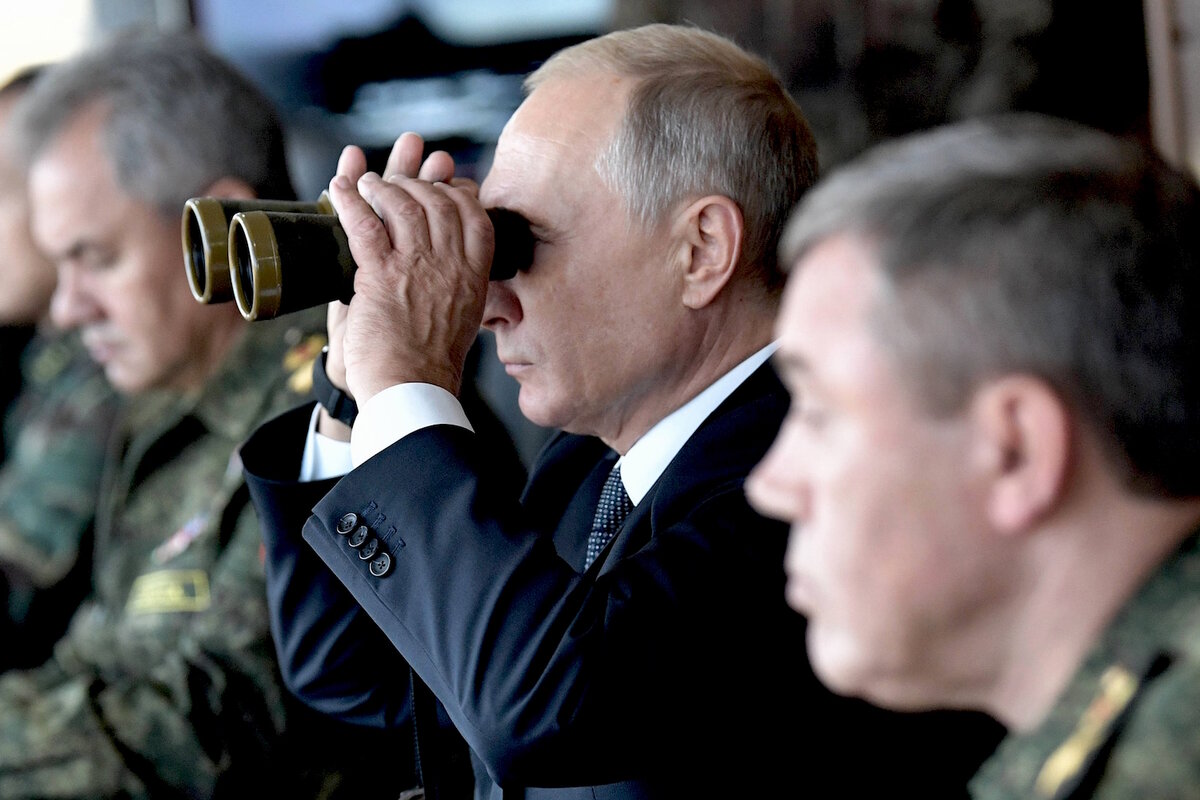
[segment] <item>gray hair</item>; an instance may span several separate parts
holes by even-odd
[[[778,289],[783,279],[777,263],[777,242],[791,209],[817,178],[818,165],[815,140],[802,112],[767,64],[721,36],[689,26],[655,24],[614,32],[560,51],[526,79],[527,92],[552,78],[603,71],[636,79],[622,125],[596,167],[608,184],[625,198],[631,217],[647,227],[660,221],[681,202],[712,194],[727,196],[740,206],[746,227],[742,261],[759,269],[769,288]]]
[[[1067,121],[1033,115],[1013,115],[956,124],[882,145],[834,173],[803,200],[785,234],[781,257],[791,266],[820,240],[847,234],[871,247],[886,288],[873,311],[873,323],[918,397],[934,416],[959,411],[982,381],[1017,371],[1041,377],[1100,435],[1110,459],[1132,488],[1149,494],[1200,496],[1196,451],[1200,436],[1200,191],[1193,180],[1135,143]]]
[[[132,32],[112,38],[74,58],[48,67],[15,109],[13,119],[18,151],[28,165],[81,113],[98,106],[105,110],[103,145],[112,162],[119,183],[126,192],[161,209],[166,216],[179,216],[186,200],[198,194],[220,177],[234,177],[246,181],[261,197],[291,199],[295,194],[288,172],[281,125],[268,99],[246,78],[190,34],[160,34]]]

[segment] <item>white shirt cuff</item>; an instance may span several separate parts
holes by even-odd
[[[352,428],[350,446],[352,466],[357,467],[398,440],[419,429],[444,424],[454,425],[474,431],[456,396],[440,387],[423,383],[404,383],[388,387],[360,406],[358,415]]]
[[[319,405],[314,408],[310,422],[301,464],[300,481],[314,481],[343,476],[353,468],[350,443],[323,435],[316,431],[320,409]]]

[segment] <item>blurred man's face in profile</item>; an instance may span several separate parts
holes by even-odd
[[[777,326],[780,345],[775,361],[792,395],[792,406],[774,445],[749,478],[746,491],[759,512],[793,523],[786,561],[789,604],[809,617],[808,640],[815,671],[837,692],[864,696],[897,707],[925,707],[961,677],[952,672],[962,657],[947,658],[947,652],[966,645],[961,637],[989,585],[987,548],[980,545],[980,492],[973,478],[970,427],[963,416],[935,420],[922,410],[896,367],[895,359],[880,342],[870,314],[883,295],[872,252],[855,239],[842,236],[821,241],[797,264],[789,280]]]
[[[33,243],[30,231],[29,214],[24,177],[14,162],[9,150],[7,127],[12,108],[20,97],[15,91],[0,100],[0,287],[0,326],[34,325],[47,316],[56,281],[55,270]]]
[[[109,159],[101,145],[101,117],[96,108],[80,115],[37,158],[30,169],[30,192],[34,239],[57,267],[58,285],[51,305],[55,324],[80,330],[84,344],[118,390],[131,394],[153,388],[192,388],[203,384],[214,363],[213,328],[220,311],[194,301],[185,277],[178,218],[168,220],[160,210],[129,196],[118,185]]]

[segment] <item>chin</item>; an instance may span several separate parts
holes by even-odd
[[[858,697],[865,697],[871,694],[872,676],[878,672],[872,665],[869,653],[843,631],[830,630],[829,625],[822,625],[818,619],[809,619],[807,634],[807,644],[812,668],[819,680],[829,689],[839,694]]]
[[[808,638],[808,645],[811,664],[818,679],[829,689],[838,694],[862,699],[880,707],[901,711],[921,711],[937,707],[937,698],[931,696],[928,678],[913,670],[900,669],[895,665],[844,639],[837,644],[822,641],[819,632],[815,635],[810,623]]]
[[[854,673],[843,669],[841,664],[832,663],[819,656],[820,650],[813,647],[810,635],[809,653],[813,671],[822,684],[835,693],[847,696],[862,696],[862,687],[854,678]]]
[[[557,428],[566,430],[560,415],[555,414],[553,407],[547,408],[545,404],[539,403],[537,397],[523,385],[518,396],[518,406],[523,416],[532,423],[543,428]]]
[[[120,393],[126,395],[137,394],[155,388],[154,383],[143,374],[122,369],[111,364],[105,369],[105,374],[112,387]]]

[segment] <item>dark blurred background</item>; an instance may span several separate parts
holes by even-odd
[[[318,191],[326,184],[340,146],[350,141],[385,153],[397,133],[410,127],[460,156],[465,169],[480,174],[486,170],[492,142],[520,98],[520,77],[560,47],[613,29],[654,21],[689,22],[723,33],[769,59],[792,90],[818,133],[826,168],[882,139],[970,115],[1018,109],[1042,111],[1077,119],[1115,132],[1150,140],[1169,122],[1153,118],[1155,57],[1173,61],[1174,86],[1162,86],[1159,100],[1172,102],[1176,118],[1187,117],[1182,77],[1200,65],[1185,44],[1196,29],[1198,0],[253,0],[91,0],[94,35],[135,24],[194,28],[261,84],[288,118],[301,191]]]
[[[653,21],[690,22],[722,33],[771,61],[813,123],[826,170],[886,138],[972,115],[1013,110],[1034,110],[1064,116],[1155,144],[1169,159],[1195,169],[1200,160],[1200,0],[73,0],[87,16],[85,40],[135,25],[173,29],[193,28],[258,83],[276,101],[288,127],[294,176],[301,195],[313,199],[327,184],[343,144],[359,144],[380,167],[394,138],[405,129],[421,132],[432,146],[453,152],[463,174],[482,179],[499,129],[521,99],[520,78],[560,47],[614,29]],[[530,428],[515,411],[515,387],[484,358],[482,383],[513,429],[525,454],[531,457],[545,432]],[[23,1],[11,0],[0,14],[0,28],[21,37]]]

